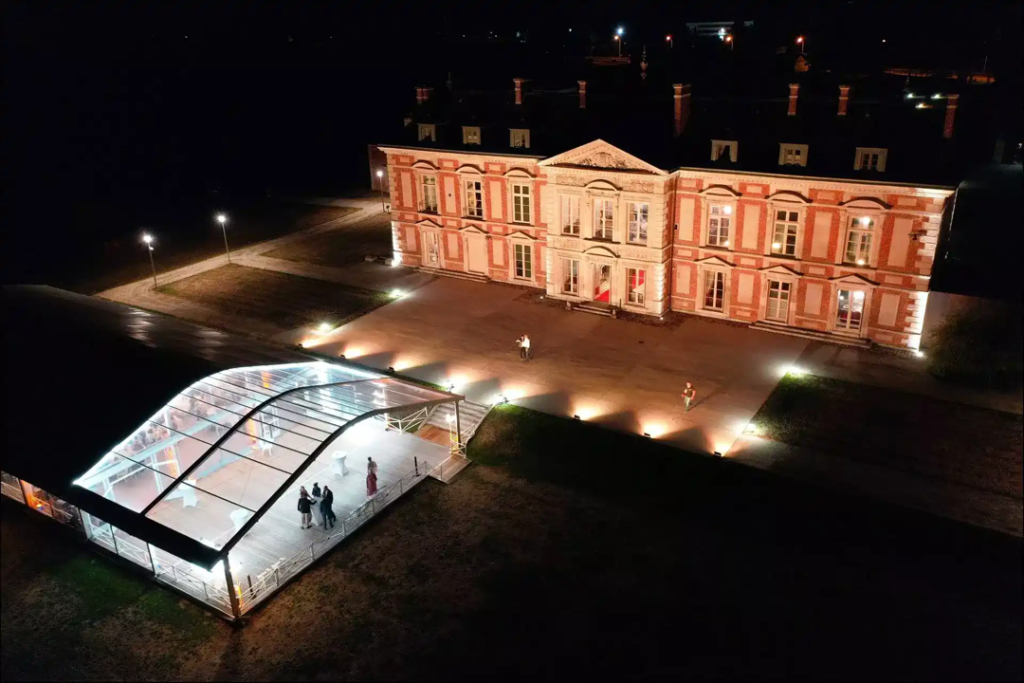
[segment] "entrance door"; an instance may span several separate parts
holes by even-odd
[[[788,322],[788,317],[790,293],[790,283],[774,280],[769,280],[768,297],[766,311],[766,319],[783,323]]]
[[[610,303],[611,286],[611,265],[594,264],[594,277],[593,281],[594,285],[593,296],[593,300],[606,303]]]
[[[485,273],[487,261],[486,238],[480,235],[475,236],[468,236],[467,263],[467,268],[469,272],[480,273]]]
[[[848,290],[840,289],[837,294],[838,298],[837,313],[835,325],[835,332],[857,332],[861,328],[865,297],[865,292],[857,290]]]
[[[440,255],[439,234],[436,232],[423,232],[424,240],[423,265],[430,267],[440,267]]]

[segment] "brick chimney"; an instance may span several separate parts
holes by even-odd
[[[958,94],[949,94],[947,97],[947,103],[943,131],[943,137],[950,140],[953,136],[953,133],[957,103],[959,96]]]
[[[797,112],[797,104],[800,85],[792,82],[789,86],[789,95],[788,116],[795,116]]]
[[[840,93],[839,98],[839,102],[837,116],[846,116],[847,114],[850,86],[844,85],[840,85],[839,88]]]
[[[424,88],[420,87],[416,87],[416,100],[417,104],[421,104],[424,99],[424,93],[423,95]]]
[[[522,105],[522,86],[525,79],[519,78],[514,78],[515,96],[515,105]]]
[[[422,88],[423,93],[422,97],[424,98],[422,100],[425,104],[431,97],[434,89],[431,86]]]
[[[578,80],[579,106],[580,109],[586,109],[586,80]]]
[[[691,100],[691,84],[673,84],[674,94],[674,128],[673,133],[674,137],[678,137],[682,134],[690,114]]]

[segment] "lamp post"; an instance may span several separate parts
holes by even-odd
[[[229,264],[231,263],[231,259],[230,252],[226,235],[226,226],[227,218],[225,214],[216,214],[216,220],[222,228],[227,259]]]
[[[381,194],[382,213],[386,211],[385,200],[384,202],[383,170],[379,169],[376,172],[376,176],[377,176]]]
[[[670,49],[674,47],[674,44],[672,35],[666,35],[666,36],[665,40],[669,43],[670,47]]]
[[[733,36],[731,35],[727,35],[724,37],[724,41],[729,44],[731,52],[732,51],[734,51],[734,43]]]
[[[615,34],[614,38],[618,44],[618,55],[621,59],[622,41],[622,37],[624,33],[624,29],[622,27],[618,27]]]
[[[155,263],[153,255],[154,248],[152,245],[153,241],[153,237],[147,233],[144,233],[142,237],[143,242],[146,244],[151,264],[152,274],[155,290],[158,286],[155,268]]]
[[[806,42],[804,36],[799,36],[796,38],[796,42],[800,47],[801,55],[805,55],[805,46]]]

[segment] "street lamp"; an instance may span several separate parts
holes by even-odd
[[[733,36],[731,35],[727,35],[724,37],[724,41],[729,44],[731,52],[732,51],[734,50],[734,43]]]
[[[806,42],[804,36],[799,36],[796,38],[796,42],[800,47],[801,55],[805,55],[805,44]]]
[[[229,264],[231,263],[230,251],[228,245],[228,241],[226,235],[226,226],[227,218],[225,214],[217,214],[215,218],[222,228],[227,259]]]
[[[666,35],[666,36],[665,40],[669,43],[670,47],[670,48],[674,47],[673,39],[672,35]]]
[[[620,36],[616,34],[612,37],[616,42],[618,46],[618,57],[622,58],[621,57],[621,43]]]
[[[158,285],[156,276],[155,265],[153,254],[154,248],[152,245],[153,241],[153,237],[147,233],[143,233],[142,240],[147,246],[151,263],[152,275],[154,283],[154,289],[156,289]]]
[[[386,208],[384,199],[383,170],[379,169],[376,172],[376,176],[377,176],[381,194],[382,213],[386,212]]]

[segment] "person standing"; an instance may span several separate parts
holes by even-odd
[[[325,528],[333,528],[337,518],[333,510],[333,501],[334,497],[332,492],[326,484],[323,488],[323,496],[320,504],[321,514],[324,520]]]
[[[312,488],[311,494],[313,498],[320,498],[322,494],[318,482],[315,482]]]
[[[366,485],[368,498],[375,495],[377,491],[377,471],[378,467],[376,462],[372,460],[372,457],[368,457]]]
[[[300,490],[299,500],[297,508],[301,515],[301,529],[307,529],[311,527],[311,502],[305,489],[303,486]]]
[[[524,334],[521,339],[522,359],[528,362],[531,358],[531,343],[530,339],[528,335]]]
[[[685,406],[685,412],[689,412],[696,395],[696,391],[691,382],[687,382],[684,391],[681,395],[683,397]]]
[[[325,522],[321,512],[321,506],[322,498],[320,494],[319,486],[315,486],[314,490],[316,494],[310,497],[311,512],[314,524],[319,527],[323,527]]]

